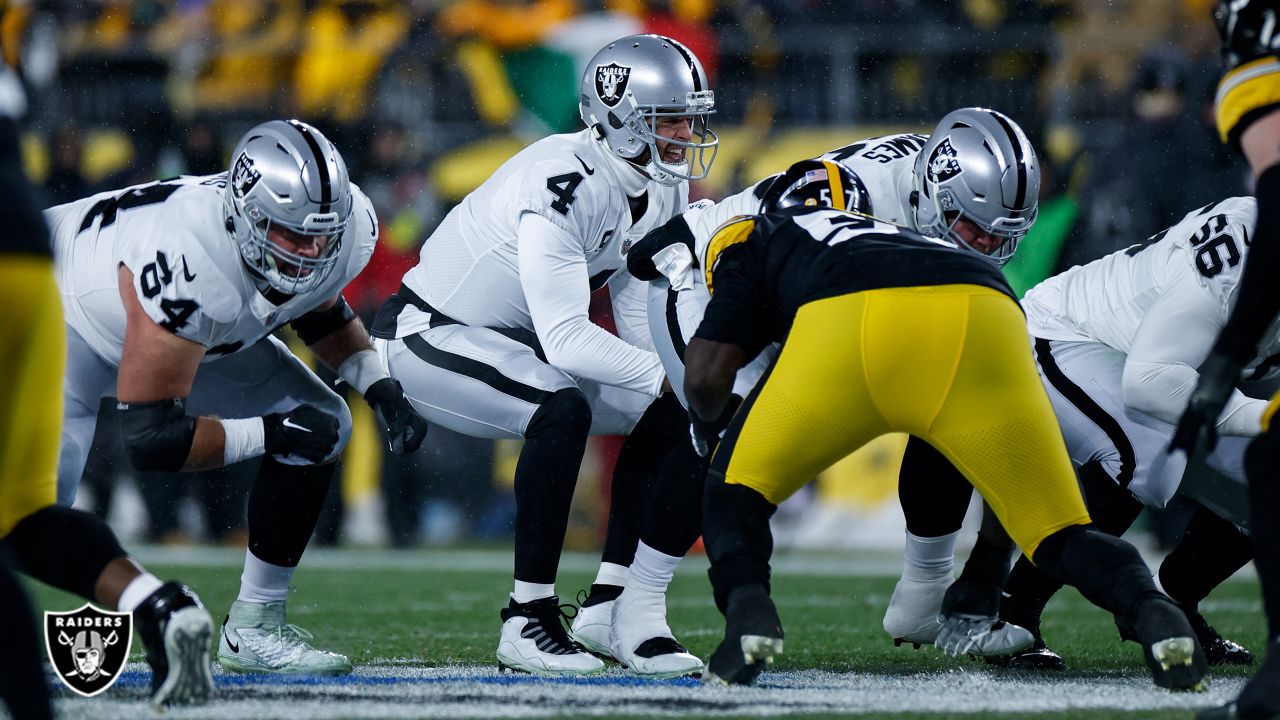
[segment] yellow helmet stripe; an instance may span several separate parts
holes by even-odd
[[[847,210],[845,199],[845,195],[842,184],[839,169],[832,161],[823,160],[822,164],[827,167],[829,184],[832,195],[832,208],[840,210]]]
[[[713,274],[715,266],[721,253],[727,248],[746,241],[749,235],[755,226],[755,221],[752,217],[741,216],[721,226],[712,237],[707,248],[705,261],[703,267],[707,288],[710,294],[714,292]]]

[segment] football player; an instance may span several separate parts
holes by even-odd
[[[58,441],[61,418],[61,386],[65,356],[63,326],[47,228],[21,166],[16,121],[27,103],[16,73],[0,62],[0,188],[7,200],[0,208],[0,284],[4,285],[11,315],[0,330],[0,371],[12,384],[0,407],[0,553],[31,577],[114,610],[132,612],[152,669],[151,701],[154,707],[204,703],[213,689],[208,657],[213,622],[195,594],[177,582],[162,583],[125,553],[111,529],[101,519],[81,511],[56,505]],[[0,695],[14,718],[52,718],[35,626],[21,586],[3,561],[0,601],[14,625],[5,646],[13,661],[0,684]]]
[[[311,647],[306,633],[285,618],[289,584],[315,525],[352,422],[345,402],[271,334],[288,323],[315,354],[368,400],[388,431],[393,451],[410,452],[422,441],[426,422],[413,411],[371,347],[368,335],[339,292],[367,264],[378,236],[377,222],[369,201],[349,179],[341,154],[318,130],[302,122],[276,120],[251,128],[234,148],[229,173],[150,183],[98,194],[45,211],[55,245],[56,271],[67,327],[67,360],[58,501],[70,505],[90,447],[100,398],[113,395],[118,399],[120,433],[129,459],[142,471],[197,470],[262,457],[248,503],[249,542],[239,594],[224,622],[216,656],[225,669],[243,672],[341,674],[352,669],[347,657]]]
[[[1028,291],[1023,302],[1042,380],[1053,404],[1095,524],[1106,533],[1122,535],[1145,507],[1162,508],[1180,488],[1187,458],[1166,463],[1164,453],[1205,358],[1234,301],[1256,214],[1256,202],[1250,198],[1232,198],[1191,211],[1178,223],[1146,241],[1052,277]],[[1201,505],[1175,549],[1159,567],[1161,587],[1188,615],[1211,665],[1251,663],[1250,651],[1220,636],[1197,610],[1210,591],[1252,559],[1249,538],[1232,523]],[[1026,669],[1064,669],[1065,662],[1045,644],[1039,630],[1042,610],[1061,584],[1047,577],[1024,557],[1016,563],[1007,585],[1001,618],[1032,630],[1038,639],[1034,650],[1004,659],[1012,667]],[[1220,488],[1217,493],[1244,495],[1243,462],[1247,440],[1258,433],[1266,403],[1235,390],[1217,425],[1217,433],[1228,436],[1208,458],[1210,465],[1240,485]],[[1247,366],[1251,381],[1274,376],[1274,355],[1280,351],[1280,338],[1271,337]]]
[[[420,263],[404,277],[401,289],[380,311],[373,330],[393,376],[400,379],[412,401],[430,421],[473,436],[525,440],[516,469],[515,583],[502,619],[497,656],[501,668],[532,673],[580,675],[602,671],[604,665],[567,632],[554,584],[572,496],[588,435],[628,434],[613,480],[612,507],[602,566],[575,626],[585,641],[610,613],[635,554],[639,520],[648,504],[648,480],[635,488],[640,469],[653,469],[687,430],[687,419],[671,394],[661,397],[670,387],[645,325],[644,285],[624,271],[625,248],[687,207],[688,181],[707,176],[719,142],[707,124],[715,99],[700,61],[682,44],[658,35],[634,35],[609,43],[588,62],[581,84],[581,114],[586,130],[537,140],[505,163],[446,217],[421,249]],[[636,671],[654,675],[686,674],[702,667],[667,631],[620,660]],[[609,286],[619,337],[592,323],[587,316],[590,292]],[[590,649],[609,654],[607,634]]]
[[[1232,399],[1243,368],[1256,353],[1258,344],[1280,310],[1280,295],[1271,286],[1280,263],[1280,67],[1275,28],[1280,6],[1275,0],[1221,0],[1214,10],[1227,69],[1219,84],[1216,102],[1217,127],[1223,139],[1244,155],[1254,173],[1258,214],[1251,253],[1242,273],[1236,306],[1200,369],[1199,379],[1171,446],[1176,453],[1188,454],[1197,446],[1212,446],[1223,411]],[[1201,714],[1207,718],[1280,718],[1280,598],[1280,442],[1272,422],[1277,401],[1274,397],[1261,418],[1261,434],[1250,444],[1245,461],[1250,507],[1249,525],[1268,623],[1268,648],[1265,662],[1234,703]]]
[[[782,650],[783,630],[770,595],[771,516],[777,505],[816,474],[878,435],[896,431],[914,434],[940,451],[981,493],[1012,539],[1047,572],[1076,586],[1087,598],[1133,624],[1157,686],[1175,689],[1202,689],[1206,674],[1205,658],[1183,613],[1158,590],[1135,548],[1092,527],[1050,404],[1032,362],[1017,300],[995,264],[948,238],[932,238],[843,209],[844,187],[857,181],[834,162],[825,171],[806,171],[765,200],[762,215],[737,219],[719,228],[700,259],[712,300],[686,352],[685,390],[698,438],[715,449],[708,478],[703,522],[715,602],[726,618],[725,638],[709,661],[705,681],[748,685]],[[1007,556],[980,542],[960,578],[946,591],[939,645],[960,641],[960,653],[977,638],[968,631],[995,611]],[[720,432],[737,370],[768,344],[782,342],[778,358]],[[937,373],[938,358],[945,358],[951,373]]]
[[[1007,116],[987,108],[960,108],[944,116],[931,135],[906,133],[867,139],[825,153],[818,159],[841,163],[862,181],[876,217],[936,237],[947,237],[1004,265],[1037,217],[1040,173],[1035,151],[1019,126]],[[900,477],[900,497],[907,523],[904,569],[884,618],[884,627],[898,642],[933,643],[939,628],[937,618],[943,595],[952,581],[954,547],[973,489],[942,455],[926,442],[914,437],[909,440]],[[660,357],[678,392],[683,378],[683,349],[701,320],[709,296],[693,260],[704,250],[715,228],[735,215],[752,214],[778,175],[773,176],[719,203],[700,202],[633,247],[628,257],[629,270],[639,278],[654,281],[649,294],[649,320]],[[649,589],[665,588],[678,559],[699,535],[700,494],[688,485],[663,484],[671,511],[649,523],[631,575],[658,576]],[[768,349],[737,374],[733,396],[743,397],[767,369],[772,353]],[[989,638],[992,652],[1008,641],[999,630]],[[646,545],[663,548],[657,555],[645,550]],[[629,587],[626,601],[637,593]],[[652,606],[652,598],[638,603]]]

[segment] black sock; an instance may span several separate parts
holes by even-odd
[[[672,392],[655,399],[626,439],[618,456],[613,473],[609,516],[602,561],[628,567],[633,560],[644,522],[647,516],[664,460],[680,441],[688,444],[688,416]]]
[[[771,573],[769,563],[774,545],[769,520],[776,508],[758,492],[745,486],[725,484],[722,478],[709,477],[703,508],[703,536],[711,566],[708,571],[716,604],[722,613],[726,611],[729,594],[736,588],[745,585],[758,584],[769,590]]]
[[[86,599],[97,601],[95,591],[98,578],[109,562],[127,556],[110,527],[99,518],[79,510],[60,506],[47,506],[25,517],[0,542],[10,553],[17,569],[33,578],[57,588],[74,593]]]
[[[516,518],[515,525],[515,580],[546,585],[554,582],[567,526],[570,506],[591,423],[591,411],[584,394],[575,387],[556,392],[542,404],[529,423],[515,473]]]
[[[989,616],[995,616],[1000,606],[1000,596],[1009,574],[1011,551],[988,542],[980,533],[977,541],[960,575],[944,597],[943,615],[959,612]]]
[[[1245,463],[1250,503],[1250,533],[1254,550],[1254,561],[1259,576],[1269,631],[1268,640],[1280,639],[1280,439],[1274,426],[1251,442],[1246,453]]]
[[[709,459],[698,456],[687,437],[684,442],[678,442],[662,464],[649,513],[646,518],[641,538],[648,546],[667,555],[679,557],[685,555],[701,533],[704,489]]]
[[[1042,542],[1036,551],[1034,560],[1045,573],[1076,588],[1087,600],[1123,619],[1130,620],[1139,604],[1151,597],[1164,597],[1156,588],[1149,569],[1135,548],[1123,540],[1098,531],[1090,525],[1075,525],[1056,532]]]
[[[1234,525],[1202,506],[1197,508],[1180,541],[1162,563],[1159,572],[1161,586],[1173,600],[1186,608],[1193,609],[1215,588],[1252,559],[1253,547],[1250,538]]]
[[[914,436],[909,437],[899,476],[899,496],[908,532],[915,536],[929,538],[939,537],[960,531],[974,488],[943,454],[928,443]]]
[[[290,567],[297,566],[314,531],[336,470],[335,464],[311,465],[290,465],[282,463],[268,455],[263,458],[258,474],[250,491],[247,512],[249,536],[249,550],[260,560],[277,566]]]

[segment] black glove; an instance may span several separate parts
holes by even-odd
[[[263,416],[265,452],[280,457],[295,455],[314,463],[320,463],[332,453],[339,441],[339,423],[337,418],[309,405],[301,405],[288,412]]]
[[[1216,426],[1226,404],[1241,376],[1241,365],[1219,353],[1212,353],[1200,367],[1198,383],[1178,424],[1170,444],[1170,452],[1181,450],[1190,458],[1198,447],[1202,446],[1206,452],[1215,448],[1217,440]]]
[[[363,396],[374,411],[379,423],[386,430],[392,454],[401,455],[416,451],[425,437],[428,425],[426,420],[417,413],[404,395],[401,384],[394,379],[388,377],[371,384]]]
[[[736,395],[730,395],[728,403],[718,418],[713,421],[705,421],[701,419],[694,413],[690,413],[691,423],[691,437],[696,453],[701,457],[708,457],[713,454],[723,434],[744,398]]]

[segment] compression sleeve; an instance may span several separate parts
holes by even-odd
[[[522,287],[535,330],[550,364],[577,376],[655,396],[659,394],[665,376],[658,355],[631,345],[591,322],[588,316],[590,296],[588,272],[583,243],[566,230],[535,214],[525,213],[520,220],[518,230],[518,263]]]
[[[1123,372],[1122,387],[1125,405],[1167,423],[1176,424],[1185,408],[1199,378],[1197,370],[1221,325],[1220,311],[1208,300],[1203,289],[1190,283],[1180,283],[1154,303],[1144,317],[1129,351]],[[1220,435],[1251,436],[1258,434],[1265,401],[1247,397],[1234,389],[1217,426]]]

